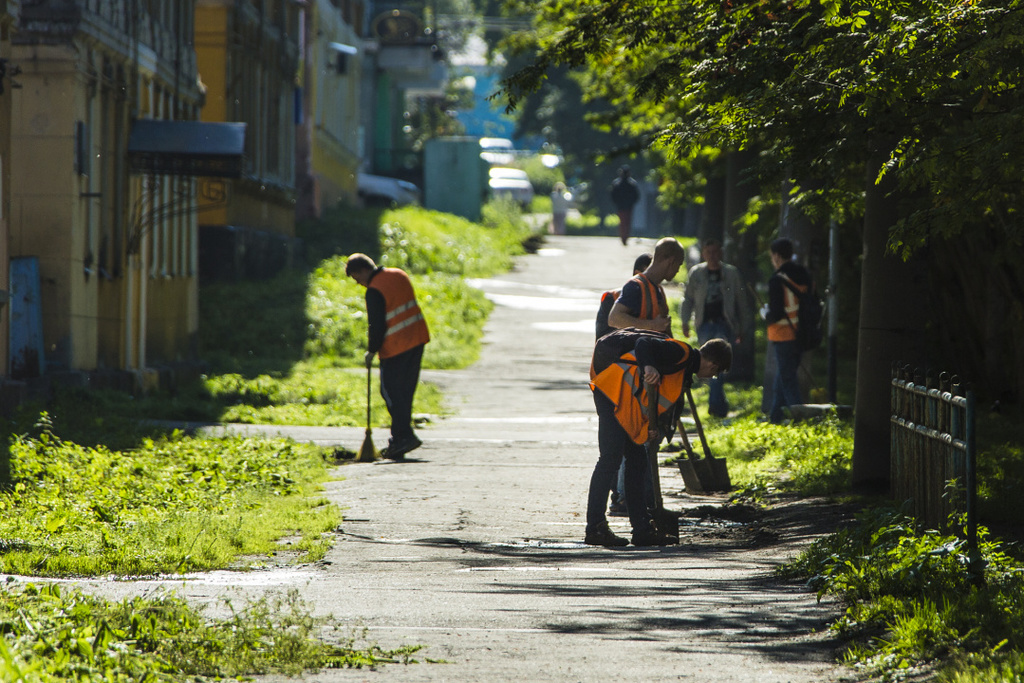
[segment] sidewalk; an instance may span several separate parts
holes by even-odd
[[[831,664],[831,643],[820,633],[834,611],[801,587],[777,584],[770,572],[808,540],[798,530],[768,541],[728,527],[704,528],[697,522],[684,529],[679,547],[599,549],[582,544],[586,492],[597,455],[596,419],[587,382],[598,293],[622,285],[637,254],[654,247],[651,240],[624,247],[614,238],[548,237],[546,249],[523,259],[511,274],[477,283],[497,305],[487,327],[481,361],[460,372],[425,371],[422,379],[439,384],[452,399],[453,416],[420,430],[424,445],[404,463],[386,461],[340,466],[325,495],[345,513],[336,546],[318,566],[235,575],[223,572],[172,582],[93,582],[94,588],[116,597],[164,585],[203,603],[225,593],[235,596],[295,588],[320,612],[368,629],[369,639],[387,648],[421,643],[420,659],[445,660],[440,664],[388,665],[376,671],[342,670],[306,675],[307,681],[602,681],[815,682],[840,680],[851,673]],[[277,433],[358,450],[364,429],[239,426],[230,430]],[[661,475],[668,505],[677,509],[720,503],[725,497],[684,495],[678,472],[666,467]],[[614,530],[629,535],[624,518],[611,518]],[[379,447],[387,440],[387,430],[373,430]]]

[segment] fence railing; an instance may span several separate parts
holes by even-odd
[[[915,375],[908,366],[897,366],[893,368],[891,388],[891,492],[896,501],[909,501],[912,515],[928,527],[965,536],[971,549],[977,549],[975,421],[975,401],[973,392],[967,390],[964,396],[958,379],[946,373],[939,374],[937,384],[932,377],[923,378],[920,374]]]

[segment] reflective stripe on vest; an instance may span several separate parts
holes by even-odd
[[[621,359],[604,370],[590,384],[592,390],[601,391],[615,406],[615,417],[634,443],[643,445],[648,439],[649,424],[646,407],[648,398],[643,385],[641,369],[637,366],[634,354],[628,351]],[[682,396],[685,371],[663,376],[658,388],[658,412],[659,416],[673,409]]]
[[[784,309],[786,317],[767,325],[767,336],[769,340],[774,342],[791,341],[796,340],[795,326],[799,326],[799,301],[794,291],[783,283],[784,303]],[[779,273],[780,277],[784,278],[802,293],[808,289],[806,285],[798,285],[783,273]]]
[[[380,358],[390,358],[429,341],[429,332],[421,310],[416,301],[414,291],[407,275],[399,269],[384,268],[373,277],[368,286],[381,292],[385,301],[385,319],[387,327],[379,354]]]

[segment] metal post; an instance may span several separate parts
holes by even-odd
[[[966,493],[968,550],[972,554],[977,552],[976,485],[976,454],[975,431],[975,408],[976,400],[973,390],[968,390],[966,398],[967,399],[965,432],[967,448],[966,461],[966,479],[967,489]]]
[[[828,315],[827,382],[828,400],[833,404],[837,404],[837,377],[838,355],[837,349],[838,331],[838,313],[837,298],[839,253],[838,224],[834,218],[830,220],[829,239],[829,283],[826,290]]]

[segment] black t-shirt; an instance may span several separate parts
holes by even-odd
[[[712,270],[708,269],[707,273],[708,279],[708,287],[704,310],[704,322],[721,322],[724,318],[724,301],[722,293],[722,270]]]

